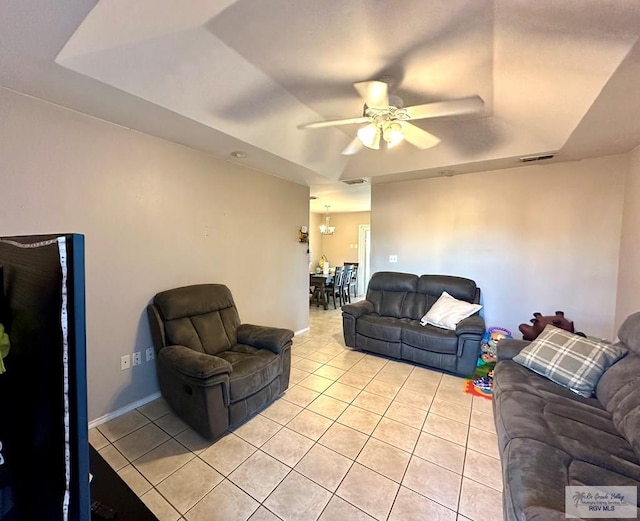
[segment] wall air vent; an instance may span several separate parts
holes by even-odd
[[[342,182],[348,185],[365,184],[369,182],[365,179],[361,178],[357,178],[355,179],[351,179],[343,180]]]
[[[317,200],[318,198],[317,196],[313,196],[313,195],[308,198],[311,200]]]
[[[551,153],[549,154],[539,155],[533,156],[529,156],[522,157],[518,160],[523,163],[539,161],[551,159],[555,157],[555,154]]]

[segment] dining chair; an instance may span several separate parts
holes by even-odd
[[[350,289],[351,279],[352,281],[353,265],[348,265],[344,267],[341,295],[344,301],[348,303],[351,303]]]
[[[328,302],[328,296],[332,296],[333,299],[334,309],[337,309],[336,302],[336,296],[338,296],[338,300],[342,308],[343,302],[343,288],[344,266],[339,266],[335,268],[335,272],[332,281],[326,284],[324,288],[325,293],[325,297]]]
[[[352,268],[351,276],[349,282],[349,286],[348,291],[353,291],[353,296],[357,298],[358,292],[358,279],[357,275],[359,264],[358,262],[352,262],[350,263],[344,263],[344,266],[351,266]],[[350,295],[349,297],[349,303],[350,301]]]

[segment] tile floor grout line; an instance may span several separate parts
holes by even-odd
[[[365,512],[358,505],[339,496],[337,492],[356,464],[385,479],[397,487],[385,519],[389,519],[404,487],[425,500],[441,506],[451,511],[450,507],[435,499],[426,495],[403,484],[413,457],[443,469],[458,477],[460,484],[454,515],[463,515],[458,512],[462,499],[462,485],[467,480],[499,494],[499,490],[464,475],[467,464],[467,457],[472,453],[499,461],[499,459],[480,450],[469,447],[472,434],[471,428],[495,439],[495,432],[478,426],[478,422],[485,426],[493,413],[473,397],[470,401],[462,400],[462,390],[457,387],[453,376],[373,354],[345,348],[338,332],[342,325],[334,318],[327,317],[327,326],[321,326],[318,317],[310,317],[310,331],[294,339],[292,355],[296,357],[291,369],[296,369],[297,381],[292,381],[289,390],[298,387],[304,395],[310,393],[316,395],[309,401],[305,400],[290,401],[284,394],[277,398],[300,409],[290,418],[277,421],[264,414],[265,408],[257,413],[277,427],[274,432],[258,445],[256,440],[250,441],[235,433],[238,438],[253,448],[253,454],[259,452],[277,461],[288,469],[284,476],[267,496],[263,502],[257,501],[259,505],[248,517],[252,516],[262,507],[278,518],[276,514],[267,508],[264,503],[293,471],[303,476],[295,467],[317,446],[348,459],[349,465],[333,492],[311,478],[304,477],[327,492],[329,499],[322,509],[315,514],[315,519],[321,518],[335,496],[359,512]],[[143,480],[151,487],[145,495],[153,490],[184,519],[187,518],[156,488],[177,471],[196,458],[217,472],[216,468],[200,456],[219,440],[203,447],[195,440],[189,443],[193,450],[177,439],[190,429],[187,428],[174,432],[168,421],[163,428],[157,422],[169,415],[170,411],[160,415],[154,420],[141,411],[136,412],[149,421],[128,435],[150,423],[186,449],[192,458],[155,485],[149,483],[146,477],[138,471],[134,464],[118,450],[114,443],[123,437],[112,440],[106,437],[102,431],[97,430],[107,441],[107,446],[113,447],[132,468],[141,475]],[[369,466],[377,466],[371,461],[357,461],[363,454],[365,448],[372,440],[389,446],[408,454],[409,458],[400,478],[392,478],[386,475],[384,467],[377,470]],[[423,458],[415,453],[423,435],[453,443],[458,447],[463,447],[464,455],[460,474],[442,464]],[[302,455],[292,460],[292,466],[269,454],[263,447],[278,434],[283,432],[284,427],[312,443]],[[348,457],[326,445],[321,440],[335,424],[363,436],[365,440],[353,457]],[[410,452],[396,445],[374,435],[384,421],[390,425],[402,426],[417,432]],[[432,414],[437,417],[465,426],[466,430],[463,444],[453,442],[442,433],[439,435],[426,431],[427,421]],[[289,426],[304,410],[323,418],[328,425],[316,439],[297,431]],[[436,411],[432,408],[435,402],[469,410],[467,422],[441,414],[442,410]],[[226,482],[231,484],[254,500],[253,496],[228,478],[249,458],[245,458],[226,475],[222,474],[222,480],[198,501],[193,506],[198,504],[219,485]],[[359,410],[371,415],[368,420],[374,419],[370,427],[354,419],[351,425],[342,422],[349,420],[345,413]],[[431,397],[426,407],[424,399],[418,407],[412,400],[413,395],[407,394],[398,401],[398,395],[403,391]],[[336,382],[343,386],[348,393],[339,397],[328,394]],[[397,412],[391,410],[394,405],[405,408],[409,415],[400,420]],[[362,407],[362,402],[355,404],[356,399],[366,396],[374,405],[369,408]],[[358,383],[357,387],[340,380],[348,375]],[[374,403],[381,400],[388,402],[381,408],[376,408]],[[299,385],[303,380],[313,375],[315,379],[307,380],[306,385]],[[413,419],[425,415],[416,426]],[[385,383],[392,391],[388,393],[384,392]],[[416,410],[416,416],[410,414],[411,410]],[[458,401],[449,398],[460,396]],[[296,368],[300,363],[305,369]],[[316,367],[312,372],[307,371],[312,367]],[[235,430],[227,432],[234,435]],[[354,395],[350,400],[345,398]],[[160,446],[170,440],[165,440]],[[353,425],[360,425],[357,429]],[[304,401],[305,405],[300,405]]]

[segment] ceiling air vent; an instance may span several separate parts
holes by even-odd
[[[344,183],[348,185],[365,184],[368,182],[366,179],[361,178],[357,178],[355,179],[349,179],[342,181]]]
[[[555,157],[555,154],[551,153],[551,154],[538,155],[534,156],[529,156],[522,157],[518,160],[523,163],[539,161],[551,159]]]

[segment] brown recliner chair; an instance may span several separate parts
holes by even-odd
[[[291,330],[240,323],[240,319],[230,291],[224,284],[203,284],[168,290],[157,294],[147,309],[153,342],[156,353],[156,365],[161,393],[178,416],[204,437],[211,440],[218,437],[270,403],[288,387],[290,374],[292,334]]]

